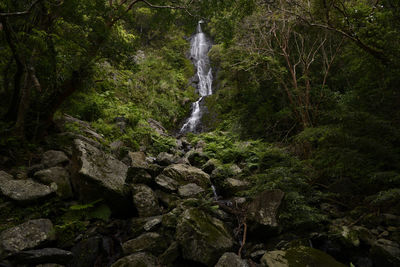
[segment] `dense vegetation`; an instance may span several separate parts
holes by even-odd
[[[209,133],[188,134],[187,138],[193,146],[204,142],[205,159],[199,158],[201,167],[208,159],[217,159],[221,172],[213,183],[224,189],[223,178],[232,175],[232,165],[238,165],[244,171],[238,176],[250,182],[251,187],[237,195],[253,196],[266,189],[281,189],[287,193],[280,219],[289,231],[300,232],[323,226],[330,217],[320,209],[321,202],[336,205],[355,223],[364,220],[368,224],[377,213],[400,214],[400,2],[393,0],[256,0],[150,1],[52,0],[22,1],[4,0],[0,4],[0,169],[26,168],[43,147],[60,140],[50,137],[59,130],[54,122],[65,113],[84,121],[103,136],[107,145],[119,140],[124,142],[123,156],[129,151],[143,151],[152,156],[164,151],[175,153],[176,133],[190,112],[190,105],[196,98],[195,89],[188,83],[195,71],[188,56],[189,39],[199,18],[205,21],[204,31],[212,37],[214,44],[209,53],[215,75],[215,93],[205,99],[208,113],[201,119]],[[170,132],[170,136],[159,134],[149,125],[149,118],[158,121]],[[128,125],[122,131],[115,122],[121,117],[127,119]],[[17,222],[29,217],[30,210],[25,210]],[[70,123],[68,130],[79,132],[78,126]]]

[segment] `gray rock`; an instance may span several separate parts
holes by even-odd
[[[125,257],[118,260],[118,261],[111,265],[111,267],[154,267],[158,266],[157,262],[157,258],[150,254],[142,252],[140,252]]]
[[[237,254],[231,252],[227,252],[222,255],[215,267],[249,267],[249,266],[246,261],[246,260],[241,259]]]
[[[251,230],[257,231],[260,227],[266,231],[276,230],[278,226],[277,217],[278,219],[278,211],[285,193],[280,190],[266,190],[255,197],[247,206],[247,218],[254,223]]]
[[[209,159],[209,157],[199,149],[193,149],[195,150],[190,150],[190,151],[186,153],[185,158],[187,158],[189,160],[190,164],[194,166],[199,167],[203,166]]]
[[[57,189],[57,185],[54,183],[49,186],[38,183],[30,179],[25,180],[10,180],[4,181],[0,183],[0,193],[8,197],[13,200],[23,203],[28,203],[28,202],[44,198],[54,193]]]
[[[68,198],[73,196],[72,188],[71,186],[70,179],[70,175],[68,171],[64,168],[60,167],[51,167],[53,168],[46,169],[39,171],[34,174],[34,178],[38,180],[42,183],[47,185],[51,185],[51,183],[53,183],[57,184],[57,192],[56,190],[57,195],[63,198]]]
[[[89,140],[90,140],[94,139],[96,143],[98,142],[103,143],[105,142],[104,137],[96,132],[95,131],[90,125],[89,123],[78,119],[73,117],[66,114],[65,115],[64,113],[62,118],[56,121],[56,123],[61,130],[65,132],[66,131],[67,131],[69,127],[67,127],[68,123],[70,125],[74,125],[74,128],[78,128],[81,137],[85,137]],[[73,133],[76,134],[78,133]]]
[[[225,181],[227,187],[233,191],[237,191],[246,190],[244,189],[248,188],[249,184],[247,181],[244,181],[232,178],[227,178]]]
[[[46,167],[52,167],[60,165],[64,165],[68,163],[69,161],[68,157],[67,156],[64,152],[60,151],[50,150],[43,153],[41,163]]]
[[[0,183],[7,182],[5,181],[13,180],[13,176],[5,172],[0,170]]]
[[[202,171],[202,170],[195,167],[190,166],[182,164],[175,164],[169,166],[163,170],[162,174],[175,180],[181,184],[191,183],[195,183],[200,186],[204,188],[208,188],[211,184],[209,175]]]
[[[189,197],[194,196],[200,193],[206,191],[195,183],[190,183],[183,186],[179,187],[178,192],[179,195],[183,197]]]
[[[183,258],[199,262],[209,266],[214,266],[217,262],[221,254],[232,249],[234,242],[232,237],[228,229],[223,222],[218,219],[214,218],[200,209],[192,208],[185,210],[181,216],[180,216],[176,230],[176,239],[182,249],[182,254]]]
[[[70,251],[63,250],[56,248],[44,248],[44,249],[21,251],[15,254],[11,258],[11,260],[20,263],[33,264],[50,263],[66,264],[73,259],[73,255]]]
[[[55,239],[53,225],[51,221],[47,219],[37,219],[35,220],[31,220],[20,225],[11,228],[1,232],[0,237],[0,256],[5,256],[14,254],[23,250],[33,249]]]
[[[80,198],[86,201],[92,201],[101,198],[105,199],[112,209],[117,211],[124,212],[130,209],[131,203],[128,198],[129,191],[125,188],[125,183],[127,171],[127,166],[110,155],[103,152],[97,148],[81,140],[78,139],[74,140],[73,163],[73,170],[72,183],[74,188],[79,194]]]
[[[179,186],[179,183],[175,180],[162,174],[160,174],[155,178],[155,182],[161,187],[167,191],[176,191]]]
[[[72,252],[74,256],[72,262],[70,262],[69,266],[78,267],[95,266],[95,264],[96,260],[101,253],[102,244],[103,240],[101,237],[97,236],[93,236],[93,237],[88,238],[81,241],[72,248]]]
[[[148,232],[150,233],[145,233],[134,239],[128,241],[122,244],[123,251],[125,255],[134,254],[132,253],[141,252],[148,252],[153,253],[156,255],[160,254],[168,248],[168,244],[166,241],[165,237],[164,237],[157,233],[153,232]]]
[[[168,248],[159,256],[159,260],[162,264],[170,266],[179,256],[180,254],[179,246],[177,242],[172,242]]]
[[[147,122],[148,122],[149,126],[159,134],[163,136],[168,136],[167,131],[162,125],[161,123],[155,120],[150,118]]]
[[[400,245],[392,241],[384,239],[378,239],[371,248],[371,251],[370,251],[372,259],[374,263],[374,266],[385,267],[396,266],[400,266]]]
[[[344,267],[346,266],[338,262],[331,256],[319,250],[313,248],[301,246],[291,248],[285,251],[269,251],[262,257],[261,262],[263,266],[272,267],[281,267],[304,266],[313,266],[336,267]]]
[[[148,166],[148,162],[147,162],[145,153],[140,151],[138,152],[129,152],[128,155],[130,159],[131,163],[130,166],[137,167],[145,168]]]
[[[157,197],[150,187],[147,186],[142,184],[138,184],[140,185],[135,185],[133,189],[133,202],[137,210],[140,217],[145,217],[154,216],[160,214],[160,206],[159,208]]]
[[[131,230],[131,236],[135,237],[145,232],[151,231],[155,231],[161,224],[162,220],[162,216],[152,216],[154,217],[137,218],[137,217],[132,219],[130,228]]]
[[[160,152],[162,153],[159,153],[156,159],[156,162],[162,166],[167,166],[173,164],[175,162],[175,158],[174,155],[164,152]]]

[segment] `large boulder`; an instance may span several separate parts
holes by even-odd
[[[50,150],[43,153],[41,163],[46,167],[52,167],[60,165],[64,165],[68,163],[69,161],[68,157],[67,156],[64,152],[60,151],[52,150]]]
[[[51,221],[47,219],[37,219],[35,220],[31,220],[20,225],[11,228],[1,232],[0,237],[0,257],[11,255],[19,252],[23,250],[33,249],[44,244],[54,240],[55,238],[53,225]]]
[[[160,153],[159,153],[156,159],[156,162],[162,166],[166,166],[170,165],[174,163],[176,159],[173,155],[166,152],[162,152]]]
[[[199,194],[205,191],[203,188],[194,183],[190,183],[179,187],[178,192],[178,194],[182,197],[191,197]]]
[[[374,244],[371,249],[372,260],[373,260],[375,266],[384,267],[396,266],[400,266],[400,245],[392,241],[384,239],[378,239]]]
[[[179,182],[169,177],[162,174],[159,174],[155,179],[156,184],[166,191],[169,192],[171,191],[172,192],[177,190],[179,186]]]
[[[176,238],[182,249],[182,255],[185,259],[199,262],[209,266],[214,266],[223,253],[233,248],[234,241],[226,225],[221,221],[211,216],[202,210],[195,208],[191,208],[184,211],[182,215],[180,216],[176,230]]]
[[[322,266],[327,267],[346,267],[341,263],[337,262],[334,258],[327,254],[319,250],[313,248],[301,246],[297,247],[291,248],[285,251],[270,251],[265,254],[264,255],[261,260],[262,265],[268,267],[292,267],[303,266],[318,267]]]
[[[278,214],[278,210],[281,204],[282,200],[284,196],[284,192],[280,190],[266,190],[256,196],[247,206],[247,217],[250,222],[252,222],[251,226],[249,230],[259,234],[259,232],[263,232],[268,233],[272,231],[276,231],[278,227],[278,220],[277,222]]]
[[[150,233],[145,233],[134,239],[129,240],[122,244],[123,251],[125,255],[132,254],[138,252],[150,252],[156,255],[160,254],[168,248],[168,244],[165,238],[159,234],[154,232],[148,232]]]
[[[215,267],[249,267],[248,262],[247,264],[246,260],[241,259],[237,254],[231,252],[227,252],[222,255]]]
[[[147,217],[154,216],[160,214],[160,206],[159,208],[157,197],[151,188],[147,186],[142,184],[137,184],[139,185],[134,185],[133,192],[133,202],[137,210],[140,217]]]
[[[51,168],[35,172],[34,177],[42,183],[47,185],[51,185],[51,183],[53,183],[57,184],[57,192],[56,190],[57,195],[63,198],[68,198],[73,196],[72,188],[71,186],[70,179],[70,175],[68,171],[64,168],[60,167],[51,167]]]
[[[122,258],[118,260],[118,261],[111,265],[111,267],[154,267],[159,266],[157,263],[157,258],[150,254],[142,252],[140,252]]]
[[[37,200],[42,199],[54,193],[57,189],[57,184],[53,183],[49,186],[41,184],[36,182],[31,179],[23,180],[3,180],[4,181],[0,181],[0,193],[13,200],[23,203],[28,203]]]
[[[103,152],[90,144],[79,139],[74,139],[73,164],[73,170],[72,183],[75,190],[83,201],[93,201],[101,198],[106,200],[115,211],[122,212],[126,212],[126,210],[131,210],[131,202],[128,197],[129,191],[125,186],[126,175],[128,168],[125,164],[110,155]]]
[[[202,171],[202,170],[192,166],[181,164],[174,164],[169,166],[163,170],[162,174],[175,180],[181,184],[181,185],[189,183],[195,183],[200,186],[204,188],[209,188],[211,184],[209,175]]]

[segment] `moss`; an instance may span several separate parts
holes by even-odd
[[[321,251],[309,247],[299,246],[301,247],[291,248],[286,251],[285,257],[288,262],[290,267],[301,267],[305,266],[312,267],[318,267],[322,266],[327,267],[344,267],[345,265],[336,261],[333,257]]]

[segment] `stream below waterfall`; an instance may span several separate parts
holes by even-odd
[[[204,21],[199,21],[197,27],[196,33],[191,39],[191,45],[190,56],[196,69],[196,73],[198,80],[197,86],[197,90],[200,96],[198,100],[192,104],[192,111],[190,117],[186,121],[180,130],[180,133],[192,132],[196,132],[198,127],[200,123],[203,112],[201,103],[205,97],[213,94],[212,87],[213,78],[212,71],[209,58],[208,53],[212,46],[212,43],[202,31],[201,25]]]

